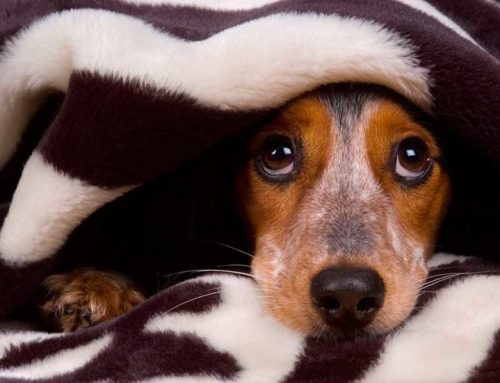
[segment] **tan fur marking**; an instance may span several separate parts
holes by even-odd
[[[311,265],[300,263],[314,259],[306,254],[286,260],[278,258],[291,241],[289,230],[291,226],[300,226],[296,214],[304,197],[317,182],[327,164],[335,145],[331,132],[332,118],[320,100],[312,96],[294,101],[272,122],[260,130],[252,142],[250,150],[253,158],[266,138],[273,135],[283,135],[301,141],[301,153],[300,168],[294,181],[286,185],[274,185],[262,179],[252,163],[248,164],[239,177],[238,186],[245,197],[244,205],[245,215],[249,222],[256,239],[256,246],[260,255],[255,258],[252,268],[262,287],[273,296],[273,303],[268,305],[274,315],[292,327],[307,331],[309,323],[301,323],[313,309],[308,298]],[[285,274],[293,276],[293,280],[281,274],[276,277],[276,262],[282,262],[285,267]],[[298,315],[288,316],[287,306],[291,304],[302,313]]]
[[[285,229],[292,218],[302,197],[318,178],[327,162],[330,154],[333,150],[333,144],[331,134],[331,118],[322,104],[315,98],[309,97],[290,104],[278,117],[259,132],[253,140],[250,149],[251,157],[254,157],[265,139],[273,135],[283,135],[293,139],[300,139],[302,143],[301,153],[302,151],[301,168],[297,177],[292,184],[283,187],[279,185],[271,185],[260,177],[252,164],[247,165],[239,179],[239,187],[246,191],[241,194],[245,196],[244,206],[246,216],[249,220],[256,235],[261,236],[270,227]]]
[[[427,257],[434,245],[434,241],[449,200],[451,191],[449,179],[438,162],[434,163],[432,173],[425,183],[417,187],[411,188],[406,188],[394,180],[390,167],[391,155],[390,151],[392,147],[405,138],[416,136],[424,140],[430,149],[431,157],[439,161],[441,154],[436,142],[430,132],[412,120],[408,114],[400,107],[392,102],[384,101],[376,105],[370,119],[366,135],[367,150],[373,171],[384,190],[390,196],[398,222],[403,226],[403,235],[416,239],[425,246],[424,252]]]

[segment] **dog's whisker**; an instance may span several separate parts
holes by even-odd
[[[425,291],[425,289],[428,289],[435,286],[445,282],[449,280],[453,280],[454,278],[455,277],[451,276],[439,280],[432,283],[430,283],[422,287],[422,290]]]
[[[317,336],[315,337],[316,343],[317,345],[320,342],[322,335],[324,338],[326,333],[327,335],[328,330],[327,326],[324,324],[322,324],[319,330],[319,332]]]
[[[429,268],[429,271],[441,270],[450,269],[457,269],[458,267],[459,266],[442,265],[443,266],[438,266]]]
[[[254,255],[238,248],[218,241],[210,241],[213,243],[229,249],[233,250],[237,252],[248,256],[251,258],[255,257],[254,256]]]
[[[181,303],[176,305],[165,312],[163,315],[169,314],[173,311],[187,304],[197,300],[205,298],[211,296],[215,295],[220,294],[222,290],[220,289],[216,289],[216,290],[190,299]]]
[[[450,273],[438,274],[441,275],[448,275],[455,274],[459,275],[464,274],[473,274],[492,273],[496,273],[494,272],[500,273],[500,270],[494,270],[491,269],[487,270],[482,270],[472,271],[460,272]]]
[[[485,270],[487,271],[482,271],[462,272],[440,273],[435,275],[431,275],[417,280],[415,282],[417,287],[420,288],[424,287],[427,283],[437,282],[440,278],[451,276],[451,277],[467,275],[471,275],[487,273],[496,273],[494,272],[500,273],[500,271],[492,270]]]
[[[237,271],[218,269],[197,269],[195,270],[189,270],[172,273],[166,275],[165,278],[172,276],[185,274],[196,273],[222,273],[238,275],[248,277],[254,279],[254,277],[252,274],[243,272]]]
[[[163,278],[168,279],[168,278],[186,274],[190,274],[205,273],[211,272],[218,273],[229,272],[229,270],[219,269],[193,269],[189,270],[184,270],[171,273],[168,273],[163,276]]]
[[[239,267],[251,269],[251,267],[250,265],[242,264],[224,264],[222,265],[218,265],[217,268],[228,267]]]
[[[248,277],[252,279],[254,279],[254,276],[250,273],[243,272],[230,270],[214,269],[201,269],[200,272],[210,272],[223,273],[236,275]]]
[[[420,288],[421,290],[422,291],[429,288],[440,284],[453,279],[458,276],[446,276],[448,277],[443,277],[437,280],[432,281],[427,283]]]
[[[424,289],[434,285],[445,281],[451,279],[458,277],[461,277],[473,275],[481,275],[491,273],[498,273],[498,271],[491,270],[489,271],[465,272],[453,273],[448,273],[444,275],[441,275],[429,281],[421,286],[421,289]]]
[[[421,290],[424,291],[424,290],[429,288],[440,284],[446,282],[446,281],[455,279],[455,278],[459,276],[447,276],[434,281],[428,283],[421,287]]]

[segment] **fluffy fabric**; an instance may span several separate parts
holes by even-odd
[[[437,265],[431,271],[429,282],[433,284],[422,293],[417,308],[408,322],[387,336],[353,341],[334,341],[327,338],[305,338],[283,326],[266,312],[255,284],[250,278],[219,274],[201,277],[177,285],[155,296],[131,312],[115,321],[66,336],[34,332],[6,331],[0,334],[0,380],[7,382],[22,382],[32,379],[48,382],[101,381],[166,382],[287,382],[353,382],[372,383],[395,382],[495,382],[498,376],[499,345],[496,334],[500,326],[500,266],[477,259],[438,254],[430,263]],[[456,276],[443,279],[440,275],[451,272]]]
[[[339,82],[375,83],[392,89],[432,115],[438,123],[435,134],[443,139],[454,190],[454,200],[437,248],[463,254],[498,257],[500,221],[499,187],[491,181],[500,169],[500,9],[494,1],[414,0],[359,1],[305,0],[258,0],[220,1],[192,0],[4,0],[0,6],[0,221],[0,318],[6,318],[31,296],[40,282],[60,262],[79,252],[87,259],[113,259],[112,264],[125,264],[123,254],[136,253],[142,256],[138,265],[130,263],[128,268],[141,273],[147,262],[153,270],[158,259],[143,255],[160,252],[150,240],[166,215],[160,198],[148,199],[159,180],[229,139],[256,126],[268,113],[295,97],[324,84]],[[352,381],[381,382],[389,380],[412,381],[487,381],[499,354],[494,339],[497,323],[494,290],[497,278],[484,275],[468,279],[440,292],[408,324],[391,338],[364,340],[354,344],[303,340],[261,313],[249,281],[226,278],[194,281],[163,293],[118,322],[69,337],[27,333],[4,334],[0,376],[14,379],[123,380],[161,379],[186,382],[227,380],[251,382],[292,381]],[[210,297],[195,314],[169,310],[189,298],[216,287],[224,292]],[[144,230],[135,243],[127,234],[138,232],[124,226],[127,209],[134,210],[131,221]],[[177,251],[168,256],[178,269],[188,268],[192,260]],[[229,323],[219,328],[199,325],[204,314],[208,323]],[[474,296],[491,289],[489,304]],[[216,183],[213,177],[199,188],[202,193]],[[168,227],[172,237],[178,237],[173,225]],[[237,308],[248,299],[253,305]]]

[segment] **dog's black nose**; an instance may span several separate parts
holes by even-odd
[[[350,331],[358,330],[367,325],[372,321],[378,311],[383,305],[385,289],[383,281],[376,271],[365,268],[350,268],[334,267],[319,272],[313,279],[311,285],[311,293],[312,301],[325,323],[343,330]]]

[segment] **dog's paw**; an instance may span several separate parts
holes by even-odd
[[[144,301],[144,296],[129,279],[120,274],[86,269],[80,269],[64,274],[51,275],[41,284],[45,291],[45,297],[40,306],[43,319],[54,326],[59,330],[67,333],[86,328],[115,318],[129,311],[138,304]]]

